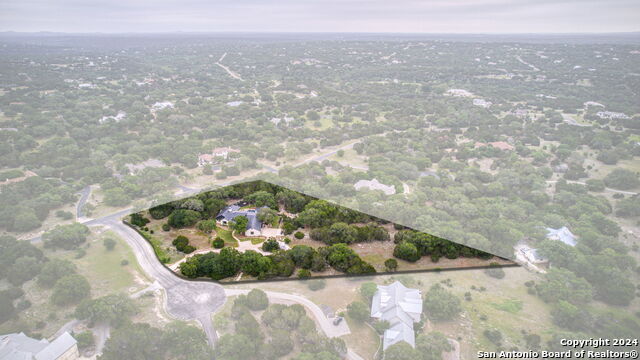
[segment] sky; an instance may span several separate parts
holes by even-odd
[[[635,0],[368,0],[0,0],[0,31],[38,32],[43,31],[81,33],[101,32],[106,33],[239,32],[364,32],[387,33],[588,33],[640,31],[640,1]]]

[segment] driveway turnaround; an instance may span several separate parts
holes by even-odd
[[[125,240],[133,250],[137,260],[143,270],[166,291],[165,306],[168,313],[175,318],[186,321],[195,320],[199,321],[204,330],[210,345],[214,346],[217,339],[217,334],[212,324],[211,315],[225,303],[226,297],[223,287],[216,283],[205,281],[196,281],[186,280],[177,276],[159,262],[150,244],[134,230],[122,223],[121,216],[114,215],[87,222],[87,225],[100,225],[109,227]]]

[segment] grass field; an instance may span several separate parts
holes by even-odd
[[[226,246],[238,247],[238,241],[232,236],[232,232],[229,230],[218,228],[216,231],[218,236],[224,240]]]
[[[80,248],[86,252],[84,256],[77,258],[77,250],[67,251],[58,250],[54,252],[46,251],[47,256],[51,258],[57,258],[69,260],[76,266],[78,273],[86,277],[91,286],[91,297],[95,298],[110,294],[121,293],[128,294],[140,290],[148,285],[149,281],[141,270],[130,247],[114,233],[108,231],[100,234],[92,233],[88,238],[86,243]],[[65,323],[72,319],[75,305],[60,307],[50,304],[50,299],[53,289],[43,288],[34,279],[22,285],[26,296],[32,305],[21,313],[19,319],[6,322],[0,326],[0,333],[8,333],[28,330],[45,337],[51,336]],[[103,240],[108,237],[116,241],[116,247],[111,251],[107,251],[103,244]],[[129,264],[123,265],[122,261],[126,260]]]

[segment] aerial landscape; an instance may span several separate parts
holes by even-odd
[[[524,352],[522,358],[551,358],[557,353],[587,349],[608,358],[629,358],[638,349],[640,317],[640,33],[601,35],[512,35],[180,33],[172,34],[81,34],[0,32],[0,359],[187,359],[396,360],[475,359],[485,352]],[[623,338],[625,345],[569,347],[560,339]]]

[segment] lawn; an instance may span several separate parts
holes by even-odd
[[[318,127],[315,126],[316,121],[312,121],[310,120],[306,121],[305,126],[310,129],[317,130],[325,130],[332,127],[333,125],[333,121],[330,117],[321,116],[321,120],[317,120],[320,122],[320,126]]]
[[[218,236],[224,240],[226,246],[238,247],[238,241],[232,236],[232,232],[229,230],[224,229],[219,227],[216,231]]]
[[[146,280],[141,270],[131,249],[126,242],[111,231],[108,231],[95,237],[90,238],[89,242],[90,246],[86,249],[87,252],[85,256],[79,259],[70,258],[70,260],[76,264],[79,273],[84,275],[90,281],[92,288],[92,296],[95,297],[117,292],[128,292],[130,288],[136,286],[135,277],[142,277]],[[105,238],[111,238],[117,241],[114,249],[110,251],[106,250],[102,243]],[[127,261],[128,265],[122,265],[123,260]]]

